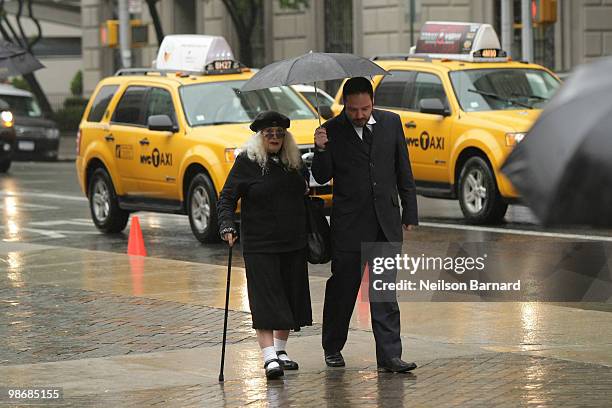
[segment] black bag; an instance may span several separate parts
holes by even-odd
[[[318,197],[306,197],[305,201],[307,217],[308,247],[308,262],[312,264],[325,264],[331,260],[331,244],[330,227],[324,213],[324,200]]]

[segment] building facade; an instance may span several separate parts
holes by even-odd
[[[32,52],[46,68],[35,72],[35,76],[46,95],[53,109],[61,108],[65,99],[71,96],[71,82],[81,67],[81,27],[69,21],[59,22],[41,18],[39,22],[43,35],[42,39],[33,46]],[[37,29],[31,19],[24,16],[21,20],[24,33],[28,38],[36,37]],[[12,27],[18,27],[15,15],[10,13],[12,9],[8,9],[7,18]]]
[[[262,0],[263,6],[252,37],[253,49],[253,66],[259,67],[274,61],[302,54],[310,50],[332,52],[350,52],[368,57],[392,53],[407,53],[416,40],[422,23],[429,20],[448,21],[465,21],[491,23],[500,34],[500,0],[310,0],[309,5],[298,10],[280,8],[277,0]],[[556,71],[568,71],[577,65],[605,55],[612,55],[612,0],[557,0],[557,23],[534,28],[534,60]],[[194,33],[225,36],[232,46],[236,57],[240,55],[239,42],[230,17],[221,0],[159,0],[157,7],[165,34]],[[101,78],[111,74],[120,66],[116,50],[102,47],[100,41],[100,25],[106,20],[117,16],[111,0],[82,0],[81,5],[83,36],[82,46],[85,94],[90,93]],[[155,32],[151,23],[149,29],[149,45],[135,51],[133,66],[150,66],[157,52]],[[515,19],[514,42],[511,52],[515,59],[520,59],[520,0],[514,0]],[[143,1],[132,16],[148,23],[152,20]]]

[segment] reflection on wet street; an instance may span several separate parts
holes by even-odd
[[[222,244],[201,245],[192,237],[186,217],[148,213],[139,213],[148,258],[126,256],[128,229],[118,235],[101,235],[90,222],[88,204],[75,183],[73,163],[16,163],[8,175],[0,176],[0,236],[0,386],[63,386],[65,406],[362,406],[555,406],[607,407],[612,399],[612,311],[610,300],[602,298],[612,281],[610,254],[611,231],[556,230],[543,232],[525,207],[511,206],[506,224],[491,229],[463,225],[457,202],[420,199],[424,226],[406,234],[406,247],[415,254],[449,253],[449,243],[484,243],[505,266],[504,273],[540,271],[545,264],[571,272],[568,287],[579,287],[598,302],[541,302],[455,301],[421,302],[410,299],[400,302],[404,360],[417,362],[419,368],[409,375],[377,373],[368,302],[361,295],[353,315],[348,343],[343,352],[348,366],[342,370],[325,367],[320,337],[323,295],[330,264],[311,266],[310,284],[315,324],[290,337],[288,351],[300,365],[299,371],[286,373],[283,380],[265,381],[258,347],[251,326],[242,257],[234,250],[225,383],[217,383],[226,278],[227,247]],[[596,285],[585,283],[586,272],[595,270]],[[572,255],[576,247],[586,250],[580,258]],[[57,176],[41,184],[41,178],[51,172]],[[0,395],[0,405],[6,404],[6,398]]]

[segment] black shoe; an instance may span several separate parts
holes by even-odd
[[[279,359],[271,359],[267,360],[264,364],[265,372],[267,379],[275,379],[280,377],[284,375],[284,373],[282,365]],[[271,362],[275,362],[279,364],[279,366],[277,367],[268,368]]]
[[[343,367],[345,366],[345,362],[343,357],[341,353],[339,352],[335,352],[337,353],[333,353],[325,354],[325,362],[328,367]]]
[[[279,358],[280,364],[283,368],[285,370],[298,370],[299,366],[297,362],[291,360],[287,360]],[[279,357],[282,355],[288,356],[286,352],[287,351],[282,350],[277,352],[277,356]]]
[[[385,372],[404,373],[416,369],[417,365],[413,362],[408,363],[403,361],[398,357],[396,357],[383,364],[378,364],[378,372]]]

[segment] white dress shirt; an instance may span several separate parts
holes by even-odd
[[[376,122],[372,115],[371,115],[366,125],[371,132],[373,133],[372,127]],[[357,134],[362,141],[363,139],[363,128],[361,127],[353,126]]]

